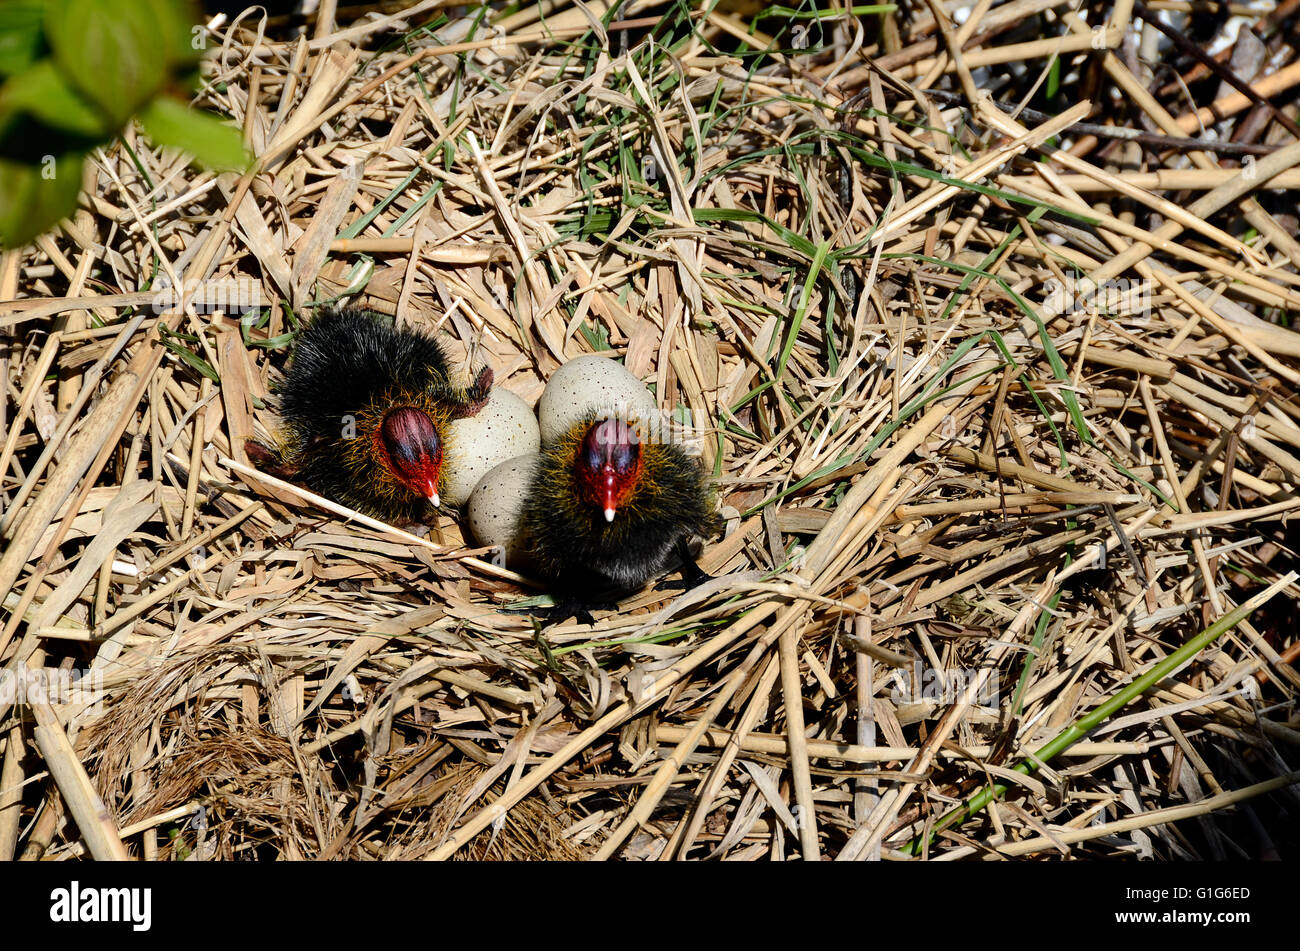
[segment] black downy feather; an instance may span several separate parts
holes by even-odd
[[[413,392],[448,383],[448,361],[442,346],[434,339],[413,330],[397,328],[378,314],[355,307],[340,307],[322,311],[297,340],[279,399],[281,418],[306,444],[319,437],[337,438],[345,417],[352,416],[395,385]]]

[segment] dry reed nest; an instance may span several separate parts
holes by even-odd
[[[81,211],[57,230],[0,262],[3,406],[0,660],[10,678],[34,668],[76,672],[81,694],[0,704],[0,857],[297,858],[1233,858],[1297,854],[1300,764],[1295,575],[1300,476],[1300,335],[1285,326],[1300,301],[1295,213],[1285,197],[1298,176],[1286,33],[1258,19],[1271,59],[1202,115],[1137,50],[1146,42],[1129,4],[1101,10],[1111,28],[1097,33],[1054,0],[992,2],[960,26],[926,8],[896,11],[879,37],[833,18],[799,49],[732,4],[692,11],[631,3],[611,30],[606,2],[439,20],[439,2],[312,18],[304,35],[251,18],[214,25],[201,105],[232,117],[258,160],[249,174],[211,174],[133,133],[89,164]],[[719,487],[727,531],[705,545],[701,565],[717,579],[687,594],[647,589],[590,625],[535,626],[527,612],[545,594],[475,550],[450,516],[422,537],[334,510],[248,467],[243,442],[274,430],[274,383],[312,306],[342,297],[446,335],[460,362],[492,365],[499,383],[533,401],[560,362],[587,352],[618,356],[693,432]],[[1054,112],[1004,114],[982,92],[1013,104],[1053,70],[1072,98]],[[1182,63],[1184,87],[1200,93],[1228,59]],[[1095,101],[1143,138],[1107,138]],[[1184,140],[1218,123],[1217,141],[1199,151]],[[1244,152],[1218,146],[1249,119]]]

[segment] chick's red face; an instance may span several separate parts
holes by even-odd
[[[631,426],[623,420],[610,419],[595,423],[588,431],[579,448],[576,461],[577,480],[585,501],[602,509],[606,522],[612,522],[619,508],[633,491],[642,472],[642,454],[640,440]]]
[[[431,419],[424,411],[411,407],[401,407],[390,411],[384,418],[376,435],[381,457],[396,481],[436,506],[441,503],[437,490],[442,459],[442,445]]]

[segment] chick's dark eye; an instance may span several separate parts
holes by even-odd
[[[414,447],[404,443],[389,443],[390,456],[396,464],[403,465],[413,465],[418,461]]]
[[[630,444],[622,444],[614,447],[609,460],[617,473],[624,474],[633,470],[636,462],[636,447]]]

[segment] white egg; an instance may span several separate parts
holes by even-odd
[[[590,412],[627,419],[636,419],[652,427],[659,425],[661,418],[656,400],[639,380],[621,364],[606,357],[590,355],[574,359],[559,367],[548,382],[538,404],[541,439],[545,444],[554,441]]]
[[[540,452],[532,452],[501,463],[486,473],[473,490],[468,503],[468,519],[471,532],[481,546],[497,546],[504,555],[505,566],[514,570],[527,569],[527,558],[520,545],[518,521],[541,456]]]
[[[531,407],[522,399],[508,390],[493,387],[486,403],[476,415],[454,420],[448,424],[447,445],[443,466],[442,502],[451,505],[461,505],[467,500],[480,478],[501,462],[537,450],[540,445],[539,428]]]

